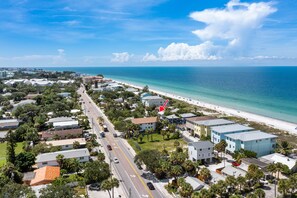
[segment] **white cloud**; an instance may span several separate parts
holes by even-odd
[[[222,9],[208,9],[201,11],[191,13],[190,16],[193,20],[206,24],[205,28],[193,31],[192,33],[199,37],[203,43],[197,45],[191,46],[185,43],[173,43],[165,48],[159,48],[158,55],[146,54],[143,59],[145,61],[154,61],[158,60],[165,61],[188,60],[213,60],[223,56],[236,56],[248,48],[249,42],[248,42],[255,30],[261,27],[265,19],[271,14],[277,11],[271,2],[245,3],[238,0],[232,0]]]
[[[111,60],[111,62],[115,62],[122,63],[129,61],[131,57],[132,58],[134,55],[132,54],[127,53],[129,52],[124,52],[120,53],[112,53],[113,57]]]

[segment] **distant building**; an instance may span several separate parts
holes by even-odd
[[[204,137],[212,135],[211,134],[211,127],[227,125],[234,124],[234,122],[224,119],[209,119],[211,120],[207,120],[197,121],[193,122],[194,128],[194,134],[198,136],[199,137],[206,136]]]
[[[104,78],[101,76],[87,76],[82,78],[84,84],[92,83],[92,84],[96,83],[100,83],[104,82]]]
[[[13,110],[14,110],[21,106],[29,104],[34,104],[37,102],[35,100],[27,99],[25,100],[23,100],[15,104],[13,104]]]
[[[231,134],[227,134],[225,135],[225,139],[228,145],[226,149],[229,153],[233,153],[241,149],[249,150],[254,152],[257,153],[257,157],[273,153],[275,148],[276,148],[276,140],[277,136],[259,131],[249,131],[247,132],[237,133]]]
[[[213,155],[213,151],[214,145],[209,141],[199,141],[197,142],[190,142],[188,145],[188,149],[189,159],[195,161],[201,160],[203,162],[212,162]]]
[[[174,124],[179,124],[181,119],[181,118],[177,116],[175,114],[171,115],[165,116],[165,119],[168,120],[169,123]]]
[[[221,140],[225,140],[226,139],[225,135],[229,134],[245,132],[254,130],[253,128],[246,126],[238,124],[233,124],[231,125],[227,125],[211,127],[211,141],[215,144],[219,143]]]
[[[54,117],[56,118],[52,118],[47,121],[48,124],[51,124],[61,122],[73,121],[74,119],[70,117]]]
[[[278,153],[274,153],[272,154],[260,157],[259,160],[266,163],[270,164],[275,163],[280,163],[288,166],[288,167],[291,171],[296,172],[297,170],[297,159],[294,159]]]
[[[60,96],[62,97],[65,98],[71,97],[71,93],[69,92],[63,92],[61,93],[56,94]]]
[[[143,104],[147,107],[152,107],[156,106],[157,107],[163,105],[165,101],[166,100],[161,97],[157,96],[145,96],[147,97],[143,97],[141,101],[142,101]]]
[[[54,180],[60,176],[60,167],[50,166],[44,166],[44,167],[34,170],[34,172],[30,172],[24,173],[23,182],[28,185],[33,186],[44,185],[49,184],[54,181]]]
[[[56,146],[54,147],[60,146],[62,150],[66,150],[73,149],[73,144],[74,142],[78,142],[79,143],[81,148],[85,147],[86,146],[86,142],[85,138],[73,138],[75,139],[71,139],[59,140],[47,141],[46,144],[49,145]]]
[[[0,120],[0,131],[11,130],[16,129],[19,125],[20,121],[16,119],[2,119],[4,120]]]
[[[88,162],[90,158],[90,154],[88,150],[89,149],[84,148],[82,149],[78,149],[62,151],[48,153],[44,153],[40,154],[36,157],[36,163],[38,168],[40,168],[46,166],[59,166],[59,165],[56,158],[59,155],[63,155],[64,157],[64,159],[76,159],[80,162]]]
[[[145,131],[147,129],[151,129],[155,130],[156,129],[157,117],[148,117],[146,118],[136,118],[131,120],[133,124],[139,125],[140,127],[140,131]]]
[[[7,71],[3,70],[4,71],[0,71],[0,79],[9,78],[10,78],[14,76],[14,73],[12,72]]]
[[[148,92],[143,92],[145,93],[141,93],[140,97],[142,101],[142,98],[149,96],[152,96],[152,94]]]

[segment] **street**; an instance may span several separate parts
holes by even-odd
[[[146,184],[148,181],[141,177],[143,171],[138,169],[134,163],[133,157],[125,145],[122,141],[126,141],[119,137],[115,138],[113,135],[115,132],[114,128],[107,118],[97,106],[89,97],[85,92],[83,88],[79,88],[78,92],[81,96],[82,101],[84,102],[85,112],[88,117],[92,120],[92,126],[98,137],[101,131],[97,119],[99,117],[103,117],[109,132],[105,133],[106,137],[101,139],[100,143],[108,154],[110,155],[105,158],[112,158],[117,157],[120,163],[116,164],[112,163],[111,168],[117,173],[116,177],[120,180],[120,185],[123,185],[126,194],[125,197],[138,198],[143,197],[160,198],[164,197],[157,187],[154,191],[149,190]],[[111,145],[112,149],[110,152],[107,148],[107,145]]]

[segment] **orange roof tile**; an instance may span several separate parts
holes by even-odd
[[[60,167],[49,166],[45,166],[45,167],[40,168],[34,171],[35,175],[34,179],[30,181],[30,186],[40,185],[42,184],[46,184],[51,182],[56,179],[56,178],[60,176]]]

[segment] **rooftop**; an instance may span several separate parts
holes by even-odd
[[[48,123],[61,122],[70,121],[74,120],[70,117],[55,117],[57,118],[52,118],[48,120]]]
[[[80,145],[82,145],[86,144],[86,140],[83,138],[76,138],[72,139],[58,140],[51,141],[47,141],[46,144],[52,144],[52,146],[59,146],[68,145],[72,144],[77,141],[78,143],[79,141]]]
[[[211,127],[211,130],[216,132],[219,133],[228,133],[233,132],[244,131],[253,130],[253,128],[246,126],[238,124],[231,124],[233,125],[229,125],[217,126]]]
[[[72,120],[70,121],[56,122],[53,123],[53,125],[55,128],[60,127],[60,128],[63,127],[74,126],[78,126],[78,121],[76,120]]]
[[[189,183],[193,188],[194,192],[196,190],[198,190],[204,187],[205,185],[205,183],[194,177],[191,177],[189,176],[185,178],[185,182]]]
[[[153,123],[157,122],[157,117],[148,117],[146,118],[137,118],[130,120],[133,122],[131,123],[138,124]]]
[[[262,161],[258,160],[260,159],[252,158],[243,158],[241,159],[242,163],[247,164],[247,165],[254,164],[256,165],[262,169],[263,169],[269,164]]]
[[[50,182],[55,180],[56,178],[60,176],[60,167],[46,166],[38,169],[37,169],[34,171],[35,175],[34,179],[31,180],[30,185],[32,186],[37,185],[44,184],[44,182],[50,183]]]
[[[147,97],[143,97],[142,100],[147,100],[160,99],[160,100],[163,99],[162,97],[158,96],[145,96]]]
[[[233,176],[237,178],[237,177],[242,176],[244,177],[246,174],[246,172],[240,169],[234,167],[230,165],[228,166],[226,166],[222,171],[222,173],[227,174],[225,175]]]
[[[196,117],[196,115],[192,113],[183,113],[185,114],[180,114],[181,117],[184,118]]]
[[[234,122],[224,119],[210,119],[212,120],[207,120],[195,121],[195,124],[200,125],[207,126],[211,126],[209,127],[214,126],[225,125],[230,124],[234,124]]]
[[[235,140],[245,141],[249,141],[265,139],[270,138],[275,138],[278,136],[270,134],[260,131],[250,131],[246,132],[232,134],[228,134],[225,136]]]
[[[77,158],[81,157],[90,156],[88,149],[84,148],[82,149],[77,149],[62,151],[47,153],[39,154],[36,158],[36,163],[52,161],[56,161],[56,158],[59,154],[64,155],[65,160],[66,159],[73,158]]]
[[[165,117],[168,119],[179,119],[179,117],[173,114],[174,115],[169,115]]]
[[[215,119],[215,117],[207,116],[195,116],[197,117],[186,118],[187,121],[193,122],[197,121],[208,120]]]
[[[215,146],[213,145],[214,144],[209,141],[200,141],[196,142],[191,142],[187,145],[192,146],[193,146],[197,148],[207,148]]]
[[[296,159],[290,158],[284,155],[278,153],[274,153],[272,154],[260,157],[259,160],[260,160],[266,163],[279,163],[277,162],[287,165],[291,170],[296,164],[297,159],[296,161]]]
[[[0,120],[0,128],[10,126],[15,126],[19,125],[19,120],[15,119],[4,119]]]

